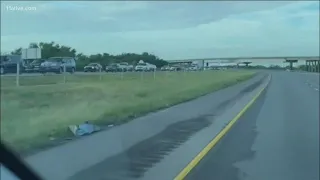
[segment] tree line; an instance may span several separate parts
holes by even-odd
[[[77,50],[71,47],[63,45],[53,42],[41,42],[39,43],[30,43],[28,48],[41,48],[41,55],[44,60],[50,57],[61,57],[65,56],[70,57],[75,57],[77,60],[77,68],[82,68],[86,65],[93,62],[98,63],[104,66],[108,65],[112,63],[128,62],[130,64],[135,65],[141,60],[148,63],[156,65],[157,67],[161,67],[169,63],[153,54],[146,52],[141,53],[143,54],[129,53],[123,53],[118,55],[114,55],[107,53],[101,53],[89,55],[85,55],[82,53],[77,52]],[[12,55],[21,55],[22,47],[20,47],[11,52]]]
[[[39,43],[30,43],[28,48],[41,48],[42,59],[46,59],[50,57],[59,57],[63,56],[74,57],[77,59],[77,68],[81,69],[88,64],[94,62],[99,63],[104,66],[108,65],[112,63],[128,62],[130,64],[135,65],[141,60],[157,66],[158,68],[168,64],[168,62],[154,55],[147,52],[143,52],[142,54],[130,53],[124,53],[116,55],[112,55],[108,53],[101,53],[89,55],[85,55],[82,53],[77,52],[77,50],[71,47],[63,45],[53,42],[41,42]],[[256,66],[249,66],[249,68],[256,69],[279,69],[290,68],[288,67],[281,67],[277,65],[272,65],[269,67],[258,65]],[[11,52],[12,55],[21,55],[22,47],[20,47]],[[306,69],[305,65],[301,65],[293,69],[305,70]]]

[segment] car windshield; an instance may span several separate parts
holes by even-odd
[[[5,55],[10,60],[0,65],[1,139],[20,155],[24,161],[45,179],[52,180],[245,180],[319,180],[319,168],[320,63],[319,50],[320,44],[319,1],[248,1],[85,1],[5,1],[1,2],[1,61]],[[29,64],[32,60],[37,63],[44,59],[43,63]]]
[[[35,60],[30,63],[34,64],[44,62],[44,60],[40,59],[42,60]]]

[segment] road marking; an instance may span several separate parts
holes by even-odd
[[[271,80],[271,74],[267,83],[254,97],[235,117],[230,121],[224,129],[222,129],[214,139],[210,141],[208,145],[203,149],[200,152],[181,172],[173,179],[175,180],[183,180],[190,172],[193,168],[197,166],[197,165],[205,156],[221,139],[231,128],[240,118],[252,105],[267,87]]]

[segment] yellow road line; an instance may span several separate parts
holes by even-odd
[[[261,94],[265,89],[269,83],[271,79],[271,76],[269,76],[269,79],[267,85],[261,89],[247,105],[235,116],[221,132],[212,140],[209,143],[186,167],[173,179],[176,180],[183,180],[188,174],[204,157],[221,139],[231,128],[236,122],[249,108],[256,100]]]

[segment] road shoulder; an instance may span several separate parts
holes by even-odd
[[[42,175],[47,179],[66,179],[74,174],[84,170],[97,164],[104,160],[123,152],[136,144],[157,134],[164,130],[168,125],[186,120],[192,118],[197,118],[212,111],[220,106],[230,98],[237,96],[239,92],[241,92],[248,87],[260,80],[263,76],[259,75],[252,79],[234,86],[230,87],[185,103],[177,105],[167,109],[142,117],[121,126],[113,128],[108,131],[101,132],[78,141],[71,142],[65,145],[47,150],[26,158],[27,162],[33,167]],[[49,163],[51,167],[47,167]]]

